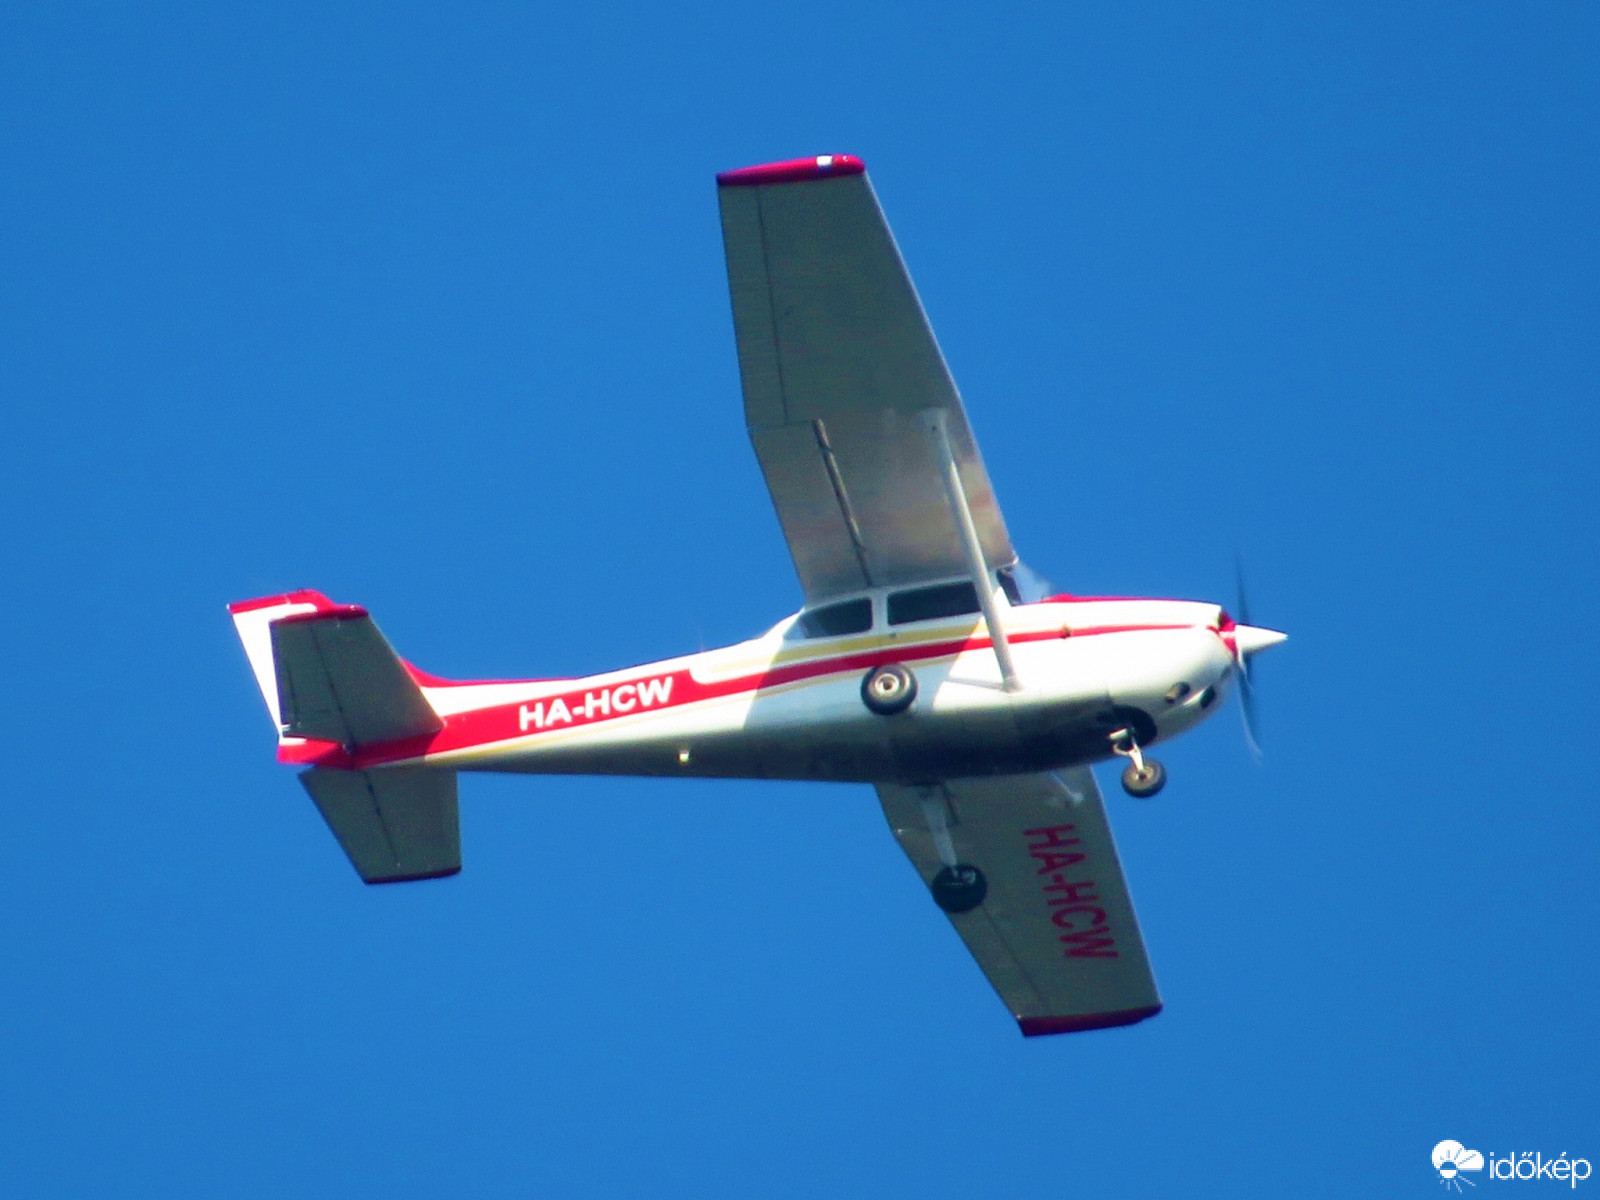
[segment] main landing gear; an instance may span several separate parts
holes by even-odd
[[[915,677],[909,669],[899,664],[889,663],[874,668],[864,676],[861,686],[862,699],[868,709],[879,715],[891,715],[906,711],[916,698],[917,684]]]
[[[965,863],[957,863],[952,866],[945,866],[937,873],[931,883],[930,888],[934,900],[940,909],[950,914],[957,914],[971,910],[982,903],[987,893],[987,880],[983,873],[975,866]]]
[[[1121,775],[1121,782],[1124,789],[1130,796],[1143,799],[1153,797],[1164,787],[1166,780],[1166,769],[1158,761],[1144,756],[1131,729],[1121,729],[1110,735],[1113,752],[1130,760]]]
[[[926,825],[942,864],[929,884],[932,897],[941,910],[952,915],[968,912],[982,904],[987,896],[988,884],[984,873],[975,865],[959,860],[950,831],[952,816],[946,797],[937,786],[919,788],[919,801]]]

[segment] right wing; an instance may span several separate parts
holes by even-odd
[[[988,884],[985,899],[968,911],[948,914],[952,923],[1026,1036],[1071,1032],[1131,1024],[1159,1013],[1161,1005],[1093,773],[1085,767],[1060,772],[954,780],[924,788],[879,783],[876,789],[892,830],[926,884],[946,865],[938,844],[944,832],[957,861],[978,867]]]
[[[918,414],[940,407],[988,567],[1008,567],[1016,557],[953,382],[860,161],[848,156],[827,156],[719,174],[721,214],[747,425],[810,607],[838,595],[873,587],[907,585],[970,573],[952,517],[939,465]]]

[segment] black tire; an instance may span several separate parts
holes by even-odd
[[[981,870],[971,864],[959,863],[953,867],[946,866],[935,876],[930,886],[931,893],[936,903],[945,913],[957,914],[969,911],[982,903],[987,895],[987,881]]]
[[[866,673],[861,685],[862,699],[868,709],[880,715],[891,715],[905,711],[916,700],[917,686],[915,675],[903,665],[890,663],[879,666]]]
[[[1130,796],[1143,799],[1152,797],[1162,790],[1166,781],[1166,772],[1164,766],[1156,760],[1146,757],[1144,761],[1146,770],[1141,774],[1134,763],[1129,762],[1122,774],[1121,780],[1123,788]]]

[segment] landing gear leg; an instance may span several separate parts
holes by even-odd
[[[987,896],[987,881],[982,871],[974,865],[958,861],[949,829],[948,814],[944,798],[934,788],[922,789],[919,797],[925,820],[943,864],[930,883],[930,890],[935,903],[948,914],[957,914],[969,911],[982,903]]]
[[[1138,798],[1151,798],[1164,787],[1166,780],[1166,770],[1158,761],[1144,756],[1131,730],[1123,729],[1112,734],[1112,746],[1113,752],[1130,760],[1121,777],[1122,786],[1129,795]]]

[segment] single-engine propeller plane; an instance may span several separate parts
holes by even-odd
[[[304,590],[236,603],[229,608],[278,734],[278,759],[307,767],[299,777],[360,876],[370,884],[436,878],[460,870],[457,774],[466,771],[813,780],[873,784],[894,835],[1026,1036],[1133,1024],[1161,1006],[1091,764],[1124,759],[1123,788],[1141,798],[1161,790],[1166,773],[1147,751],[1216,713],[1227,690],[1248,687],[1248,659],[1285,635],[1235,621],[1214,602],[1022,594],[1018,562],[960,400],[859,158],[837,154],[729,171],[717,179],[746,423],[804,591],[804,607],[759,637],[736,645],[577,679],[453,683],[399,659],[365,610]]]

